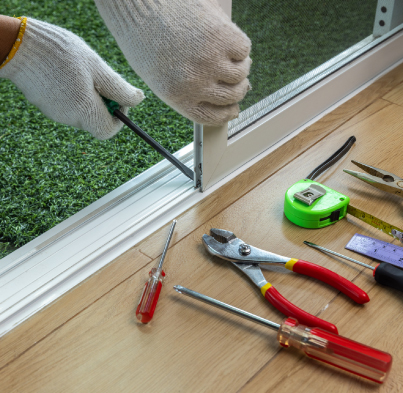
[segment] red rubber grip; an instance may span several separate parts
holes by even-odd
[[[277,309],[281,312],[288,317],[296,318],[300,324],[305,325],[309,327],[318,327],[335,334],[339,334],[338,333],[337,327],[333,324],[308,313],[301,309],[296,306],[283,297],[272,285],[265,293],[265,298]]]
[[[332,286],[343,293],[348,296],[357,303],[362,304],[369,302],[369,297],[367,293],[350,281],[334,272],[321,266],[302,260],[298,260],[293,266],[293,271],[297,273],[305,275],[322,281]]]

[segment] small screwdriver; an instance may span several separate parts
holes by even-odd
[[[323,252],[335,255],[360,265],[373,270],[373,276],[376,281],[381,284],[403,292],[403,270],[391,264],[383,262],[380,263],[375,267],[372,266],[359,261],[341,254],[317,245],[311,242],[305,241],[304,240],[304,244],[319,250]]]
[[[136,316],[138,320],[144,324],[147,324],[153,317],[162,287],[162,281],[165,276],[165,272],[161,269],[170,243],[177,220],[173,220],[168,236],[162,255],[157,268],[153,268],[149,273],[150,278],[148,280],[145,284],[139,303],[136,310]]]
[[[385,381],[392,364],[392,356],[389,354],[348,339],[339,335],[317,328],[311,328],[299,324],[297,320],[290,318],[285,319],[281,325],[232,306],[212,298],[178,285],[173,288],[178,292],[257,323],[278,331],[277,339],[282,347],[294,347],[301,350],[309,357],[321,361],[370,380],[381,384]]]

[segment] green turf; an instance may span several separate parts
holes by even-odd
[[[0,79],[0,259],[14,248],[21,246],[132,178],[162,159],[126,127],[113,139],[101,142],[93,138],[89,133],[50,121],[24,99],[23,95],[9,82]],[[335,2],[311,1],[281,1],[233,0],[233,18],[251,38],[253,43],[252,57],[254,61],[250,78],[253,88],[241,105],[243,109],[253,104],[352,45],[371,34],[376,0],[339,0]],[[145,91],[147,99],[130,113],[130,117],[171,152],[175,152],[192,141],[192,124],[162,103],[132,71],[99,16],[92,0],[49,0],[35,1],[9,0],[0,6],[0,14],[31,16],[67,28],[80,36],[129,82]]]
[[[18,247],[33,239],[161,160],[161,156],[155,152],[144,142],[126,127],[111,140],[99,142],[86,132],[50,121],[24,99],[23,95],[8,81],[0,79],[0,199],[1,203],[0,220],[0,259],[10,251],[2,242]],[[91,47],[131,84],[144,90],[147,98],[137,107],[130,112],[129,117],[171,152],[175,152],[193,140],[193,127],[191,122],[176,113],[158,99],[131,69],[97,12],[93,0],[45,1],[34,1],[10,0],[0,6],[0,14],[30,16],[67,28],[85,39]]]
[[[278,0],[274,1],[254,0],[232,0],[232,19],[252,39],[252,64],[250,78],[252,89],[246,96],[241,105],[243,110],[256,103],[355,44],[372,34],[377,0],[338,0],[334,1],[314,0],[305,1],[297,0]]]

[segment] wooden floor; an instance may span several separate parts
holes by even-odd
[[[286,189],[295,182],[306,177],[310,171],[336,150],[353,134],[358,140],[347,156],[316,180],[351,197],[351,203],[397,226],[403,226],[403,199],[379,191],[343,173],[342,168],[355,169],[351,158],[402,175],[401,150],[403,143],[403,66],[400,66],[246,171],[179,217],[177,227],[164,265],[168,274],[153,321],[147,327],[136,322],[135,309],[150,268],[157,264],[168,230],[167,225],[44,310],[0,339],[0,392],[7,392],[313,392],[356,392],[381,391],[396,392],[403,388],[403,333],[402,293],[377,285],[372,277],[372,271],[326,256],[302,244],[305,239],[361,260],[366,259],[343,249],[355,232],[390,241],[389,237],[353,218],[344,219],[335,225],[319,230],[302,229],[290,223],[283,215],[283,202]],[[329,268],[351,280],[369,294],[371,301],[362,307],[328,285],[284,270],[265,270],[265,276],[288,299],[309,312],[336,324],[340,334],[391,353],[395,359],[387,382],[380,386],[309,359],[293,350],[282,349],[277,343],[275,332],[192,300],[176,293],[172,286],[179,284],[277,322],[284,318],[261,295],[257,288],[228,263],[207,254],[200,239],[212,227],[231,230],[244,240],[258,247],[291,257],[303,258]]]

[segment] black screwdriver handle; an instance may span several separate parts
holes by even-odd
[[[192,180],[194,180],[194,172],[179,160],[138,126],[134,123],[119,110],[120,106],[117,102],[111,100],[104,97],[101,97],[105,104],[108,110],[111,115],[116,117],[120,120],[133,131],[141,138],[165,158],[175,166],[188,177]]]
[[[374,270],[374,277],[377,282],[381,284],[398,290],[403,292],[403,270],[395,266],[388,263],[381,262]]]

